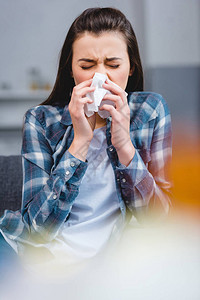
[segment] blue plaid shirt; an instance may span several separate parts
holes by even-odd
[[[79,192],[79,187],[87,167],[87,163],[78,159],[69,153],[68,149],[73,140],[74,132],[68,106],[64,107],[43,105],[31,109],[27,112],[24,119],[22,153],[24,174],[22,206],[20,212],[5,211],[4,215],[0,220],[0,227],[7,237],[17,242],[29,244],[35,243],[47,243],[55,237],[63,223],[67,221],[69,214]],[[111,143],[111,116],[107,120],[107,128],[106,132],[107,142],[107,153],[113,168],[121,212],[125,219],[126,211],[131,212],[137,218],[146,218],[150,212],[154,211],[160,215],[167,215],[170,204],[170,193],[171,184],[168,174],[168,169],[171,158],[171,120],[167,104],[160,94],[148,92],[136,92],[128,94],[128,100],[131,114],[130,121],[130,136],[136,151],[131,163],[126,167],[119,162],[116,150]],[[80,152],[85,150],[80,148]]]

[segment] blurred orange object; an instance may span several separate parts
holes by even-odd
[[[200,142],[197,138],[195,143],[187,143],[187,136],[184,140],[176,141],[176,144],[173,149],[172,174],[174,185],[173,192],[174,200],[173,198],[175,211],[180,212],[186,213],[195,218],[200,218]]]

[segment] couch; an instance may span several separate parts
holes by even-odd
[[[5,209],[14,210],[16,210],[20,209],[21,205],[22,193],[22,181],[23,177],[22,172],[22,159],[20,155],[14,155],[10,156],[0,156],[0,215],[1,217]]]

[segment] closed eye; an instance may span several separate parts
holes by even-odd
[[[113,68],[117,68],[121,65],[109,65],[109,67]]]
[[[94,66],[81,66],[82,69],[85,70],[92,68]]]
[[[119,67],[121,65],[118,64],[116,65],[106,65],[109,67],[115,69]],[[81,66],[82,69],[85,70],[92,68],[94,65],[90,65],[92,66]]]

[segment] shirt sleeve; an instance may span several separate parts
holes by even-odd
[[[171,205],[171,193],[170,191],[172,184],[170,177],[170,167],[172,150],[171,120],[169,111],[166,103],[163,98],[159,105],[151,142],[150,149],[136,149],[135,154],[131,162],[127,167],[121,164],[117,168],[117,175],[121,184],[121,190],[122,196],[126,204],[139,221],[145,222],[149,218],[161,219],[168,214],[169,209]]]
[[[45,132],[43,127],[37,119],[30,113],[28,113],[25,119],[23,133],[22,158],[23,158],[23,190],[22,207],[21,209],[23,221],[29,230],[30,234],[38,240],[38,242],[49,241],[53,239],[57,233],[60,227],[66,219],[71,209],[73,203],[78,193],[81,180],[87,168],[87,163],[76,158],[66,150],[60,159],[54,165],[54,154],[45,136]]]

